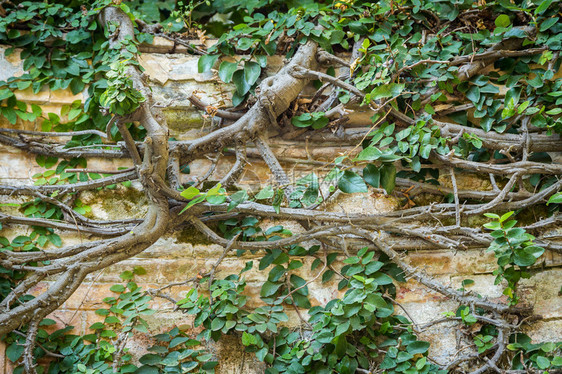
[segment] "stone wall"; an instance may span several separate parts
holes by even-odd
[[[108,287],[120,281],[118,275],[140,264],[148,273],[137,278],[140,287],[157,287],[173,282],[179,282],[210,269],[224,249],[187,229],[166,236],[140,255],[89,276],[79,289],[52,316],[58,327],[73,325],[76,333],[85,333],[89,325],[101,319],[93,312],[102,306],[101,299],[112,294]],[[218,106],[228,104],[231,86],[220,83],[214,73],[197,74],[197,57],[186,54],[180,47],[170,54],[172,43],[158,38],[153,46],[147,47],[140,60],[153,87],[155,100],[163,107],[172,135],[178,139],[196,138],[218,124],[205,117],[189,103],[188,97],[195,90],[205,102]],[[432,275],[442,282],[459,288],[463,279],[469,278],[475,281],[472,290],[495,299],[502,299],[502,286],[494,284],[495,258],[483,249],[460,250],[456,252],[426,249],[409,251],[408,262]],[[522,282],[523,303],[534,306],[534,311],[544,318],[528,327],[528,333],[536,342],[560,340],[562,333],[562,298],[559,293],[562,274],[562,257],[548,251],[543,257],[533,277]],[[92,218],[142,217],[144,210],[144,195],[137,190],[119,186],[117,191],[83,193],[79,199],[92,207]],[[443,312],[454,310],[457,305],[411,280],[398,286],[398,301],[418,324],[439,318]],[[301,175],[312,167],[305,160],[330,160],[351,149],[328,143],[309,149],[304,142],[274,140],[272,147],[292,176]],[[41,170],[32,157],[12,148],[0,147],[0,184],[32,184],[31,176]],[[230,338],[210,348],[219,360],[218,373],[256,373],[264,371],[250,354],[242,354],[243,349],[235,339]],[[399,203],[393,198],[369,193],[341,196],[328,209],[352,213],[375,213],[396,209]],[[74,96],[69,92],[51,92],[44,90],[37,95],[26,89],[16,94],[20,100],[41,105],[44,111],[59,113],[62,106],[85,98],[82,94]],[[157,333],[176,325],[189,330],[192,322],[188,316],[173,310],[173,305],[157,298],[153,306],[162,312],[148,318],[152,332]],[[440,324],[431,329],[424,338],[432,340],[431,355],[438,359],[456,354],[454,328],[451,324]],[[327,284],[316,282],[310,285],[311,302],[318,306],[339,295],[335,281]],[[269,170],[256,158],[250,170],[244,174],[241,183],[253,187],[268,182]],[[0,48],[0,80],[24,73],[17,53],[6,58]],[[223,262],[216,277],[239,271],[249,259],[259,260],[260,256],[248,254],[240,258],[230,253]],[[267,273],[254,270],[247,273],[251,305],[259,305],[259,286],[267,279]],[[491,189],[483,181],[465,175],[457,177],[460,189]],[[88,167],[112,169],[131,165],[128,160],[90,160]],[[211,163],[207,160],[198,160],[191,165],[192,174],[184,176],[186,182],[204,174]],[[136,355],[144,352],[148,343],[139,333],[129,342],[130,348]],[[363,126],[369,123],[369,113],[356,109],[348,126]],[[235,161],[226,155],[213,174],[217,177],[224,174]],[[84,235],[63,234],[64,243],[69,244],[91,239]],[[25,228],[6,225],[0,235],[11,238]],[[3,353],[4,346],[0,345],[0,373],[12,373]],[[283,62],[281,56],[269,60],[268,73],[276,71]],[[297,233],[299,228],[295,223],[264,221],[263,228],[283,223]],[[32,125],[18,122],[14,127],[40,130],[39,122]],[[302,276],[309,279],[317,275],[305,264]],[[188,290],[185,286],[171,288],[173,295],[180,296]],[[39,293],[48,286],[46,281],[33,291]]]

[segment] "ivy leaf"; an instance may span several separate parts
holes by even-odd
[[[156,367],[144,365],[139,368],[139,369],[135,371],[135,374],[159,374],[160,372],[160,370]],[[160,364],[161,359],[159,356],[158,364],[159,362]]]
[[[18,345],[17,342],[13,342],[6,350],[6,356],[11,360],[9,361],[15,362],[20,359],[20,358],[23,354],[24,350],[24,346],[22,345]]]
[[[198,71],[199,73],[203,73],[209,71],[218,59],[219,55],[204,55],[199,58],[198,63]]]
[[[109,316],[105,318],[104,323],[109,324],[115,324],[120,322],[119,318],[118,318],[115,316]]]
[[[223,61],[220,65],[218,73],[220,79],[226,83],[230,83],[232,79],[232,77],[238,66],[238,63],[234,62]]]
[[[514,251],[514,263],[519,266],[523,266],[523,267],[532,265],[536,262],[536,258],[530,253],[526,252],[525,250],[520,248],[516,248]]]
[[[247,38],[241,38],[238,40],[237,47],[237,48],[243,51],[245,51],[249,49],[254,43],[255,42],[253,39]]]
[[[550,197],[547,203],[548,206],[551,203],[562,203],[562,192],[558,192]]]
[[[393,191],[395,187],[396,177],[396,169],[394,164],[385,164],[380,168],[381,176],[381,185],[389,195]]]
[[[224,188],[221,188],[221,184],[219,183],[214,187],[208,191],[207,190],[206,197],[205,195],[207,201],[211,204],[216,205],[222,204],[226,199],[226,192]]]
[[[541,14],[542,13],[549,8],[550,5],[552,4],[553,0],[544,0],[539,3],[539,5],[535,11],[535,15]]]
[[[335,351],[339,358],[341,358],[345,356],[347,349],[347,341],[345,336],[341,335],[336,337]]]
[[[180,173],[185,174],[190,174],[190,168],[189,164],[185,164],[180,167]]]
[[[7,89],[3,89],[1,90],[0,91],[0,101],[1,101],[10,97],[14,96],[13,92],[11,90]]]
[[[501,27],[505,28],[509,26],[511,23],[509,16],[508,16],[504,14],[500,14],[495,20],[495,24],[497,27]]]
[[[275,294],[277,291],[282,285],[282,283],[275,283],[268,281],[266,281],[262,286],[260,293],[261,298],[262,297],[269,297]]]
[[[263,362],[268,352],[268,348],[266,346],[255,353],[256,357],[258,360]]]
[[[190,339],[187,337],[180,337],[173,338],[169,344],[169,348],[173,348],[188,341]],[[219,320],[218,318],[215,320]]]
[[[200,194],[200,190],[192,186],[190,186],[185,190],[180,193],[181,196],[189,200],[193,199],[195,197]]]
[[[382,155],[383,153],[377,148],[373,146],[369,146],[361,151],[357,157],[356,160],[361,161],[370,161],[379,159]]]
[[[242,344],[245,346],[253,345],[257,344],[258,340],[257,339],[254,335],[250,334],[246,333],[248,332],[243,332],[242,339]]]
[[[17,115],[15,111],[11,108],[7,107],[3,107],[1,111],[2,111],[2,113],[7,119],[10,123],[10,124],[14,125],[16,123],[17,119]]]
[[[383,85],[376,87],[371,93],[371,99],[374,100],[384,99],[398,96],[403,90],[405,86],[404,84],[390,83],[392,84]]]
[[[205,200],[205,196],[200,196],[190,201],[182,210],[179,214],[181,214],[188,209],[194,205],[199,203]]]
[[[480,88],[477,86],[472,86],[466,94],[466,97],[474,103],[478,103],[480,99]]]
[[[124,286],[120,284],[116,284],[112,286],[111,285],[110,290],[113,292],[120,293],[125,291],[125,286]]]
[[[536,360],[537,366],[541,369],[546,369],[550,367],[550,360],[547,358],[542,356],[538,356]]]
[[[540,29],[541,32],[543,32],[547,30],[557,23],[559,19],[559,17],[553,17],[555,18],[550,18],[542,22]]]
[[[338,181],[338,187],[342,192],[346,193],[367,192],[367,187],[363,179],[359,175],[352,171],[346,170],[342,176]]]
[[[407,352],[408,352],[413,355],[418,354],[422,354],[426,352],[429,348],[430,344],[429,342],[421,341],[414,341],[407,346]]]
[[[245,78],[245,74],[243,70],[238,70],[233,74],[232,81],[237,89],[237,93],[242,96],[249,92],[251,85],[247,82]]]
[[[307,296],[302,295],[297,292],[298,293],[295,293],[291,296],[294,304],[296,306],[303,309],[307,309],[311,308],[311,305],[309,300]]]
[[[261,73],[261,68],[258,63],[250,61],[251,62],[246,62],[244,68],[244,77],[248,85],[252,86],[258,79]]]
[[[306,206],[312,205],[313,204],[317,201],[319,192],[318,189],[318,185],[316,184],[311,184],[305,191],[302,198],[301,197],[301,202]]]
[[[313,122],[311,113],[305,113],[299,116],[295,116],[291,119],[291,123],[296,127],[303,128],[311,126]]]
[[[226,322],[226,320],[222,318],[218,317],[216,317],[212,320],[211,325],[211,330],[213,331],[217,331],[223,328]],[[177,339],[176,337],[175,339]]]
[[[274,191],[272,187],[270,186],[266,186],[266,187],[259,191],[260,192],[256,195],[256,199],[258,200],[269,199],[273,197],[274,195]]]
[[[228,211],[230,211],[248,199],[248,196],[246,191],[244,190],[240,190],[242,191],[238,191],[230,196],[231,200],[228,206],[227,212]]]

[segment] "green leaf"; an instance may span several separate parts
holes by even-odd
[[[161,372],[160,371],[157,367],[142,365],[139,369],[134,372],[136,374],[158,374]],[[162,361],[161,360],[160,356],[158,362]]]
[[[213,331],[217,331],[223,328],[226,322],[225,319],[224,319],[216,317],[212,320],[211,326],[211,330]]]
[[[511,23],[509,16],[502,14],[497,17],[495,21],[495,25],[498,27],[502,27],[504,28],[508,27]]]
[[[338,324],[335,334],[337,336],[344,335],[342,334],[346,333],[350,326],[350,322],[349,320],[342,323]]]
[[[261,298],[262,297],[269,297],[275,294],[277,291],[282,285],[282,283],[276,283],[268,281],[266,281],[262,286],[260,293]]]
[[[11,108],[7,107],[2,107],[4,108],[0,108],[2,113],[10,123],[10,124],[14,125],[16,123],[17,119],[17,115],[15,111]]]
[[[417,370],[422,370],[426,364],[427,360],[427,358],[425,357],[419,358],[415,365]]]
[[[395,187],[396,175],[396,167],[392,164],[385,164],[380,168],[381,176],[381,185],[389,195],[393,191]]]
[[[336,338],[335,351],[338,357],[341,358],[345,356],[347,349],[347,341],[345,336],[339,336],[337,337]]]
[[[198,71],[199,73],[203,73],[209,71],[213,66],[217,60],[219,56],[220,55],[204,55],[199,58],[198,63]]]
[[[25,349],[23,345],[19,345],[15,342],[14,341],[6,350],[6,355],[10,361],[14,362],[18,361],[23,354],[24,350]]]
[[[273,197],[274,195],[274,191],[272,187],[273,186],[266,186],[266,187],[259,191],[260,192],[256,195],[256,199],[258,200],[269,199]]]
[[[254,85],[258,79],[261,73],[261,68],[258,63],[250,61],[251,62],[246,62],[244,68],[244,77],[246,81],[250,86]]]
[[[555,18],[550,18],[542,22],[541,26],[540,27],[540,31],[543,32],[547,30],[557,23],[559,19],[559,17],[553,17]]]
[[[361,161],[366,160],[376,160],[380,158],[383,153],[377,148],[373,146],[369,146],[360,152],[356,159],[357,160]]]
[[[549,8],[550,5],[552,4],[553,0],[543,0],[539,2],[539,5],[535,11],[535,15],[541,14],[542,13]]]
[[[214,194],[208,194],[212,191],[211,190],[207,192],[206,199],[210,204],[217,205],[224,203],[226,199],[226,191],[222,188],[220,188],[218,193]]]
[[[169,348],[173,348],[188,341],[189,339],[189,337],[184,337],[180,336],[171,340],[171,341],[169,344]],[[212,321],[219,320],[218,318],[214,320]]]
[[[547,205],[551,203],[558,203],[556,204],[562,203],[562,192],[558,192],[550,197],[547,203]]]
[[[423,341],[414,341],[407,346],[407,351],[411,354],[415,355],[416,354],[421,354],[425,353],[429,349],[430,343]]]
[[[291,296],[294,304],[295,305],[300,308],[307,309],[311,308],[311,305],[309,300],[308,297],[301,294],[297,292],[298,293],[295,293]],[[306,288],[307,287],[303,288],[306,289]]]
[[[245,51],[249,49],[254,43],[255,42],[253,39],[247,38],[240,38],[237,43],[237,48],[243,51]]]
[[[220,79],[226,83],[230,83],[232,79],[232,77],[238,66],[238,62],[233,62],[223,61],[220,65],[218,73]]]
[[[271,282],[276,282],[285,274],[286,270],[284,266],[280,265],[277,265],[269,272],[268,279]]]
[[[69,88],[70,86],[71,92],[75,95],[76,95],[84,90],[85,86],[85,84],[80,77],[75,77],[77,78],[73,78],[71,82]]]
[[[112,286],[111,285],[110,290],[113,292],[120,293],[125,291],[125,286],[124,286],[120,284],[116,284]]]
[[[105,318],[104,323],[109,324],[115,324],[120,322],[120,319],[115,316],[109,316]]]
[[[251,85],[247,82],[245,78],[245,74],[243,70],[237,70],[233,75],[232,80],[237,90],[236,92],[240,95],[243,96],[247,93],[248,93],[251,87]]]
[[[380,186],[380,170],[373,164],[368,164],[363,170],[363,177],[365,181],[366,182],[370,185],[377,188]]]
[[[133,279],[133,275],[134,276],[132,271],[127,271],[129,270],[122,272],[119,277],[123,280],[129,280]]]
[[[514,250],[514,263],[519,266],[529,266],[533,265],[536,261],[536,259],[533,255],[533,254],[527,252],[523,249],[518,248]]]
[[[97,330],[105,328],[105,326],[104,324],[100,322],[97,322],[93,324],[89,327],[92,330]]]
[[[392,84],[388,84],[379,86],[372,90],[371,95],[371,99],[374,100],[384,99],[398,96],[403,90],[406,85],[402,84],[390,83]]]
[[[189,200],[193,199],[195,197],[200,194],[200,190],[192,186],[190,186],[185,190],[180,193],[181,196]]]
[[[338,187],[342,192],[346,193],[367,192],[367,187],[363,179],[357,174],[351,171],[346,170],[342,176],[338,181]]]
[[[374,293],[372,293],[367,296],[365,300],[365,303],[371,305],[376,309],[387,309],[388,305],[384,299],[379,295]]]
[[[550,367],[550,360],[547,358],[542,356],[538,356],[536,360],[537,366],[541,369],[546,369]]]
[[[324,115],[324,113],[314,113],[317,114],[321,114],[323,115],[319,117],[314,120],[312,124],[312,128],[315,129],[320,129],[325,127],[329,122],[329,118]]]
[[[14,96],[13,92],[11,90],[7,89],[4,89],[0,90],[0,101],[11,97]]]
[[[146,269],[141,266],[135,266],[133,270],[133,273],[136,275],[143,275],[147,274],[147,273]]]
[[[291,119],[291,123],[296,127],[303,128],[311,126],[313,122],[312,115],[311,113],[305,113],[299,116],[295,116]]]
[[[246,333],[248,332],[243,332],[242,339],[242,344],[245,346],[253,345],[257,344],[258,340],[257,339],[254,335],[250,334]]]
[[[255,353],[256,357],[258,360],[263,362],[268,352],[268,348],[266,346]]]
[[[472,86],[466,94],[466,97],[474,103],[475,103],[475,105],[479,102],[480,98],[480,88],[477,86]]]

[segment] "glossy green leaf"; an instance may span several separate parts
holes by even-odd
[[[199,73],[203,73],[208,71],[213,67],[219,56],[220,55],[203,55],[199,58],[198,63],[198,71]]]
[[[359,175],[352,171],[346,170],[338,181],[338,187],[342,192],[347,193],[367,192],[367,187],[363,179]]]
[[[219,67],[219,71],[218,72],[220,79],[226,83],[230,83],[232,79],[233,75],[236,70],[238,66],[238,62],[234,62],[222,61]]]
[[[244,66],[244,76],[245,80],[249,86],[253,86],[256,82],[258,79],[261,73],[261,68],[259,64],[255,62],[249,61],[251,62],[246,62]]]
[[[381,185],[389,195],[393,191],[395,187],[396,177],[396,167],[392,164],[385,164],[380,168],[381,178]]]

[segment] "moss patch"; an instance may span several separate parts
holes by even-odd
[[[168,108],[163,110],[163,114],[170,129],[173,132],[177,131],[180,132],[187,129],[200,128],[203,124],[204,120],[200,114],[192,109],[176,109]]]
[[[194,245],[210,245],[215,244],[209,240],[206,236],[198,231],[198,230],[191,226],[188,226],[179,231],[176,234],[177,242],[188,243]]]

